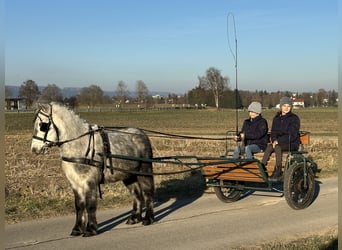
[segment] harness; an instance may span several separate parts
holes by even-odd
[[[58,128],[53,120],[52,113],[52,108],[50,104],[50,114],[46,114],[39,109],[35,116],[35,121],[38,117],[41,122],[39,123],[40,131],[45,132],[44,137],[40,137],[35,135],[31,136],[35,139],[43,141],[47,147],[51,147],[55,146],[59,147],[66,143],[77,140],[88,135],[89,137],[88,145],[84,157],[79,158],[75,157],[68,157],[62,156],[62,160],[68,162],[90,165],[101,169],[101,179],[99,183],[99,189],[100,198],[102,198],[102,192],[101,194],[100,184],[104,184],[104,172],[107,167],[107,162],[109,159],[109,167],[112,175],[114,174],[114,170],[112,162],[110,146],[108,135],[104,130],[103,126],[94,130],[90,124],[89,127],[89,131],[77,137],[70,139],[62,141],[59,140],[59,132]],[[103,153],[99,152],[100,153],[96,154],[102,157],[101,161],[94,159],[95,155],[95,133],[99,132],[102,140],[103,148]],[[56,132],[57,141],[52,141],[47,139],[47,137],[51,124]],[[39,116],[40,114],[48,118],[50,120],[47,122],[43,122]]]
[[[101,169],[101,178],[99,184],[100,199],[102,197],[100,185],[104,183],[104,172],[108,167],[113,175],[114,174],[114,170],[131,174],[148,176],[177,174],[189,172],[192,172],[203,167],[211,164],[201,162],[201,157],[193,156],[172,156],[152,158],[146,158],[111,154],[110,144],[107,131],[118,131],[121,129],[127,127],[100,127],[95,129],[89,125],[88,131],[76,137],[62,141],[60,141],[58,128],[55,123],[52,116],[52,107],[50,104],[50,114],[44,113],[41,109],[36,112],[34,120],[35,122],[38,117],[40,120],[39,127],[40,131],[45,133],[43,137],[33,135],[33,138],[44,142],[47,148],[55,146],[59,147],[66,143],[74,141],[84,137],[89,136],[88,146],[84,155],[84,157],[68,157],[62,156],[62,160],[67,162],[83,164],[96,167]],[[144,172],[122,169],[123,168],[114,167],[112,160],[114,158],[123,160],[153,163],[174,164],[181,165],[188,168],[184,170],[158,173]],[[229,137],[219,138],[211,138],[176,135],[150,130],[143,129],[144,131],[152,133],[156,137],[183,139],[194,139],[217,140],[227,140]],[[95,133],[99,133],[102,139],[103,151],[95,153]],[[57,141],[52,141],[47,139],[47,138],[50,127],[52,125],[56,133]],[[42,115],[48,118],[48,122],[44,122],[38,115]],[[198,163],[190,162],[183,162],[183,160],[196,160]],[[101,157],[101,160],[94,159],[95,155]],[[130,132],[120,131],[120,133],[132,134]]]

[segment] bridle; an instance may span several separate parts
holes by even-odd
[[[45,133],[43,137],[40,137],[36,135],[33,135],[32,138],[38,140],[43,141],[46,145],[48,147],[58,146],[59,147],[64,144],[81,138],[88,135],[92,135],[96,132],[100,132],[104,129],[101,127],[97,129],[93,129],[89,128],[89,131],[82,134],[80,136],[62,141],[60,141],[59,134],[59,130],[55,123],[53,119],[52,112],[52,107],[50,104],[50,114],[47,114],[40,109],[37,111],[34,119],[34,123],[38,117],[40,121],[39,125],[39,129],[40,131]],[[56,141],[52,141],[47,139],[47,138],[51,125],[52,125],[56,133],[57,139]],[[43,122],[39,115],[42,115],[48,118],[49,122]]]
[[[40,119],[39,128],[40,131],[45,133],[43,138],[36,135],[33,135],[32,138],[35,139],[43,141],[48,147],[57,146],[58,146],[62,145],[60,141],[59,140],[59,132],[58,128],[55,123],[52,116],[52,108],[50,104],[50,114],[47,114],[45,113],[40,109],[37,111],[35,116],[34,121],[35,122],[38,117],[39,121]],[[47,139],[47,138],[51,125],[52,125],[56,133],[57,139],[57,141],[52,141]],[[47,122],[43,122],[43,121],[39,115],[42,115],[48,118],[49,121]]]
[[[80,158],[70,157],[72,158],[62,157],[62,160],[66,161],[73,162],[83,163],[96,166],[103,165],[103,162],[99,162],[94,160],[95,152],[95,133],[99,132],[101,136],[104,146],[104,150],[105,154],[101,154],[103,158],[108,156],[110,154],[108,137],[104,131],[104,128],[102,127],[94,129],[89,125],[89,130],[86,132],[74,138],[69,139],[62,141],[60,141],[58,128],[55,123],[53,119],[52,112],[52,108],[50,104],[50,114],[47,114],[40,109],[36,113],[34,121],[35,123],[38,117],[40,121],[39,126],[39,130],[45,133],[43,137],[40,137],[34,134],[31,138],[45,142],[45,147],[51,147],[55,146],[59,147],[66,143],[77,140],[81,138],[89,135],[88,147],[86,149],[85,157]],[[57,136],[57,140],[55,141],[48,140],[47,138],[51,125],[52,125],[55,131]],[[39,115],[42,115],[48,118],[48,122],[44,122]],[[88,159],[88,156],[91,151],[90,159]]]

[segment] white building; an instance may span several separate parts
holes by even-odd
[[[304,102],[304,100],[302,99],[298,99],[294,98],[293,101],[293,107],[296,108],[303,108],[305,107]]]

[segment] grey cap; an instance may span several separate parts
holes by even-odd
[[[283,97],[280,99],[280,107],[285,104],[287,104],[291,106],[293,105],[292,99],[289,97],[285,97],[287,96]]]
[[[261,103],[255,101],[253,102],[249,105],[248,110],[250,112],[252,112],[260,114],[262,113],[262,108]]]

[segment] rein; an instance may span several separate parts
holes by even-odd
[[[163,175],[178,174],[193,171],[201,168],[207,165],[200,162],[198,158],[193,156],[186,157],[174,156],[151,158],[144,158],[121,155],[115,155],[111,154],[109,141],[107,131],[131,134],[133,133],[120,130],[127,127],[101,127],[93,130],[89,124],[89,131],[86,132],[76,137],[62,141],[59,140],[59,132],[58,128],[54,122],[52,116],[52,107],[49,115],[39,110],[36,115],[35,119],[39,118],[41,121],[40,126],[40,130],[45,133],[43,138],[35,135],[31,136],[35,139],[49,143],[45,146],[50,147],[56,146],[59,147],[66,143],[74,141],[89,135],[88,146],[84,158],[68,157],[62,156],[62,161],[83,164],[96,167],[102,170],[102,182],[104,179],[104,169],[108,168],[113,175],[114,170],[137,175],[145,175],[149,176],[158,175]],[[130,161],[149,162],[163,164],[175,164],[184,166],[189,168],[184,170],[169,172],[158,173],[154,172],[152,173],[129,170],[118,168],[113,166],[112,161],[113,158]],[[157,137],[179,139],[216,140],[223,140],[232,139],[227,136],[220,138],[200,137],[171,134],[152,130],[142,129],[144,131],[153,134],[152,137]],[[98,153],[96,154],[102,158],[102,162],[94,159],[95,153],[95,149],[94,134],[100,132],[103,144],[103,153]],[[57,135],[57,141],[53,141],[46,139],[51,125],[54,127]],[[190,163],[184,162],[180,159],[188,159],[191,158],[196,158],[198,163]],[[49,121],[48,123],[44,123],[38,114],[48,117]],[[93,145],[92,155],[88,158],[91,147]],[[109,161],[109,167],[107,164]]]
[[[47,132],[44,137],[44,138],[33,135],[32,138],[43,141],[43,142],[47,142],[50,144],[46,145],[50,147],[55,146],[59,147],[66,143],[74,141],[79,139],[85,136],[89,135],[93,133],[102,131],[105,128],[99,128],[94,130],[93,129],[81,135],[74,138],[62,141],[51,141],[47,139],[46,140]],[[59,130],[54,129],[57,131]]]
[[[167,133],[153,130],[144,129],[140,129],[142,130],[149,133],[150,133],[154,134],[149,136],[152,137],[156,137],[172,139],[186,139],[205,140],[217,140],[215,141],[222,140],[233,139],[233,137],[222,137],[218,138],[208,137],[202,137],[183,135]],[[132,133],[121,131],[119,129],[126,128],[128,127],[102,127],[106,130],[111,131],[116,131],[122,133],[126,133],[130,134]]]

